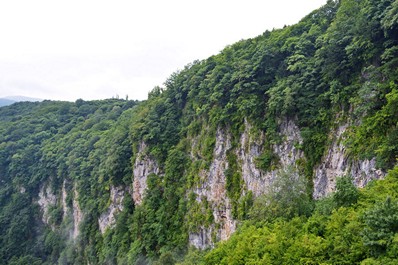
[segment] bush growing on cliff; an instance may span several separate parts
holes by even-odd
[[[312,211],[313,207],[312,199],[309,195],[307,182],[305,177],[298,173],[298,172],[292,165],[289,168],[278,170],[275,178],[265,194],[260,196],[254,200],[253,206],[249,214],[250,218],[259,221],[271,221],[278,218],[290,219],[297,216],[309,216]]]

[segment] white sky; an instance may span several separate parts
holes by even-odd
[[[124,99],[128,95],[130,99],[146,99],[148,91],[157,85],[161,85],[174,72],[196,59],[205,59],[214,54],[218,53],[226,46],[240,40],[257,36],[265,31],[296,23],[307,14],[326,3],[326,0],[189,0],[125,0],[0,0],[0,97],[18,95],[47,99],[65,100],[109,98],[118,95]]]

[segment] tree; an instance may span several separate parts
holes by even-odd
[[[380,202],[374,205],[374,207],[364,213],[363,218],[364,222],[366,226],[363,231],[363,238],[364,244],[368,246],[371,251],[371,255],[375,257],[385,253],[386,251],[391,245],[398,231],[398,201],[388,196],[384,202]]]
[[[306,178],[298,173],[296,169],[292,166],[288,167],[288,168],[279,170],[276,175],[276,178],[270,186],[267,193],[255,199],[253,207],[249,215],[252,218],[256,219],[257,221],[266,220],[271,221],[276,218],[280,217],[290,219],[296,216],[304,215],[308,216],[311,212],[313,208],[313,203],[311,197],[309,196]]]
[[[339,178],[338,178],[336,182],[336,191],[333,195],[333,200],[336,204],[337,207],[347,206],[351,206],[351,205],[356,203],[358,199],[359,195],[359,192],[355,185],[353,184],[352,179],[350,176],[344,176]]]

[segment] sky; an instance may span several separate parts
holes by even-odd
[[[266,31],[296,23],[309,13],[325,4],[325,0],[160,0],[25,0],[0,1],[0,97],[19,95],[44,99],[75,101],[80,98],[90,100],[116,97],[143,100],[147,98],[147,93],[156,86],[161,86],[171,74],[194,60],[202,60],[219,53],[223,48],[240,40],[255,37]]]

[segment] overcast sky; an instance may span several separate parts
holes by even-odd
[[[148,91],[157,85],[161,86],[170,74],[197,59],[205,59],[220,52],[224,47],[237,41],[257,36],[265,31],[296,23],[307,14],[326,3],[326,0],[169,0],[132,0],[128,1],[118,0],[14,0],[0,2],[0,97],[18,95],[49,99],[74,101],[79,98],[87,100],[109,98],[117,95],[123,99],[128,95],[130,99],[146,99]]]

